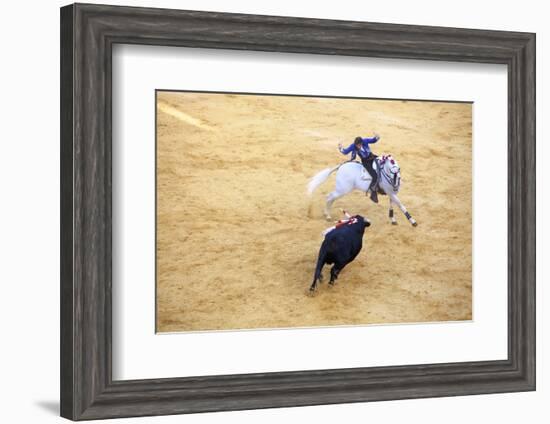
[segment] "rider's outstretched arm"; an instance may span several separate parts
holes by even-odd
[[[365,143],[369,144],[373,144],[377,142],[380,138],[377,134],[376,136],[375,136],[371,138],[362,138],[362,141]]]

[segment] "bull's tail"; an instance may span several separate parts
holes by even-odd
[[[310,287],[310,291],[312,292],[316,289],[317,283],[321,279],[321,275],[322,269],[325,263],[326,253],[326,247],[322,245],[318,256],[318,259],[314,275],[314,278],[311,286]]]
[[[327,168],[321,171],[314,176],[309,182],[307,188],[307,192],[309,196],[322,184],[326,181],[331,174],[339,168],[341,164],[340,164],[333,168]]]

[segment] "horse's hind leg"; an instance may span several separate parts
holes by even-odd
[[[330,193],[329,193],[326,198],[326,202],[324,210],[324,214],[326,219],[328,220],[332,220],[331,214],[330,213],[332,206],[335,200],[342,196],[343,195],[337,192],[338,191],[334,191]]]

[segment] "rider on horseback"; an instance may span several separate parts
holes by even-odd
[[[345,155],[352,153],[351,160],[355,159],[358,154],[363,165],[370,175],[371,177],[371,183],[369,189],[372,192],[370,197],[373,202],[378,203],[377,190],[377,173],[373,166],[373,161],[377,156],[371,152],[369,144],[374,144],[381,138],[376,134],[371,138],[356,137],[353,143],[345,149],[340,142],[338,146],[340,152]]]

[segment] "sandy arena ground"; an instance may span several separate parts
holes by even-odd
[[[157,92],[157,331],[162,332],[205,330],[298,327],[462,320],[472,319],[471,137],[472,119],[470,104],[425,102]],[[381,196],[377,206],[359,191],[335,201],[332,217],[341,217],[338,207],[369,217],[373,225],[366,229],[362,253],[342,271],[335,287],[329,288],[324,280],[314,297],[307,296],[324,228],[330,226],[321,214],[325,195],[334,188],[334,173],[311,198],[306,195],[307,181],[318,172],[346,160],[337,150],[339,140],[347,146],[357,135],[368,136],[377,131],[382,139],[372,149],[377,154],[392,153],[401,166],[402,185],[399,197],[419,224],[414,229],[397,209],[398,226],[389,225],[387,196]]]

